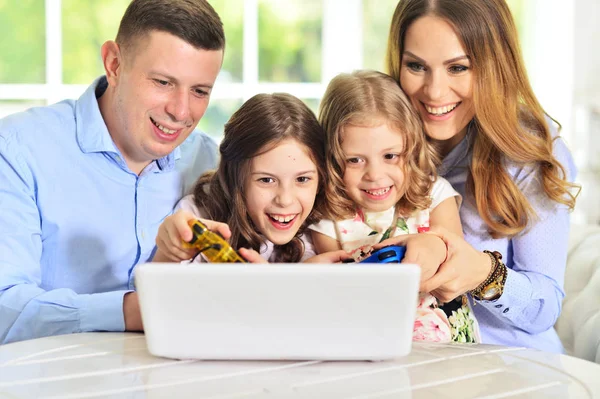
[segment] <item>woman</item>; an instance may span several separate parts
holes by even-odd
[[[437,148],[442,160],[438,170],[464,198],[460,212],[465,239],[445,231],[431,229],[446,242],[448,250],[446,261],[436,270],[424,270],[423,275],[428,276],[421,290],[430,291],[444,303],[468,291],[485,343],[532,347],[561,353],[562,346],[553,327],[561,309],[569,227],[569,212],[575,205],[573,178],[575,171],[570,153],[535,97],[527,78],[512,16],[505,0],[401,0],[394,13],[388,42],[387,63],[390,75],[398,81],[420,114],[427,137]]]

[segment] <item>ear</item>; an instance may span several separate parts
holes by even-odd
[[[101,55],[104,68],[107,79],[109,86],[115,86],[117,83],[121,69],[122,63],[122,56],[119,45],[113,41],[106,41],[101,48]]]

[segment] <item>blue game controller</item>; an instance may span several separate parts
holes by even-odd
[[[402,246],[386,246],[375,251],[368,257],[358,263],[400,263],[404,256],[406,251],[406,247]],[[354,261],[351,259],[347,261],[343,261],[343,263],[351,263]]]

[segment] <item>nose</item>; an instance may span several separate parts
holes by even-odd
[[[173,92],[167,104],[166,109],[167,114],[176,122],[183,122],[187,125],[191,115],[189,95],[190,95],[188,91],[182,88],[174,91]]]
[[[444,70],[438,70],[432,70],[428,75],[425,84],[424,91],[427,97],[431,100],[438,100],[443,98],[446,93],[448,89],[448,84],[447,77]]]
[[[275,198],[275,202],[279,207],[284,208],[292,204],[294,198],[293,189],[284,185],[278,187]]]
[[[364,178],[365,180],[374,182],[380,179],[384,173],[382,165],[379,164],[381,163],[375,162],[369,162],[367,166],[365,171]]]

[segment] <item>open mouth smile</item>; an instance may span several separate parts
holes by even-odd
[[[153,119],[151,117],[150,119],[155,126],[166,135],[172,135],[176,133],[179,129],[170,129],[160,124]]]
[[[382,200],[387,198],[390,194],[393,186],[388,186],[388,187],[372,189],[362,189],[360,190],[366,194],[368,198],[375,200]]]
[[[424,103],[422,103],[427,112],[431,115],[436,116],[440,116],[448,114],[457,108],[461,103],[462,102],[460,102],[440,107],[432,107]]]
[[[291,228],[291,227],[297,219],[299,214],[289,214],[285,215],[279,214],[267,214],[272,225],[276,228],[280,230],[285,230]]]

